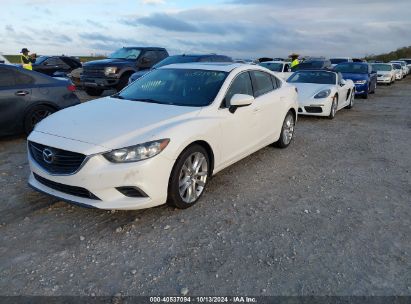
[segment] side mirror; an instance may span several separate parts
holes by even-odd
[[[344,86],[346,83],[346,82],[343,78],[340,83],[340,86]]]
[[[237,94],[233,95],[230,101],[230,105],[229,110],[231,113],[234,113],[238,107],[242,107],[251,105],[254,101],[254,97],[250,95],[242,94]]]

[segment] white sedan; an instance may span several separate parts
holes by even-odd
[[[389,63],[375,63],[373,64],[372,65],[373,71],[377,72],[377,82],[380,83],[390,85],[394,82],[395,82],[396,77],[396,73],[393,64]]]
[[[256,65],[203,63],[169,65],[152,71],[113,96],[99,99],[60,111],[50,116],[37,125],[28,139],[28,154],[31,172],[28,182],[33,188],[66,201],[103,209],[141,209],[168,203],[178,208],[189,208],[200,198],[210,177],[230,165],[268,145],[274,143],[281,148],[287,147],[293,138],[298,106],[296,89],[265,69]]]
[[[293,73],[291,70],[291,64],[290,62],[278,61],[266,61],[259,64],[259,65],[264,67],[275,73],[275,75],[285,80],[287,80]]]
[[[352,108],[354,103],[355,93],[355,86],[352,80],[347,80],[343,79],[341,73],[324,70],[302,70],[294,73],[288,80],[288,82],[296,86],[298,90],[298,100],[299,106],[298,110],[299,114],[319,116],[326,116],[332,119],[335,117],[337,111],[343,108]]]

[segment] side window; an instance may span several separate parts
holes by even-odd
[[[276,77],[272,75],[271,74],[271,78],[273,85],[274,89],[276,89],[280,88],[282,84],[281,80],[280,80]]]
[[[243,72],[235,78],[226,94],[225,98],[221,107],[228,107],[231,99],[235,94],[244,94],[253,96],[253,90],[250,76],[248,72]]]
[[[154,51],[147,51],[145,52],[143,57],[147,58],[148,60],[149,58],[149,64],[154,64],[158,62],[158,60],[157,53]]]
[[[31,76],[21,71],[15,71],[15,77],[16,85],[29,85],[34,83],[35,81],[35,79]]]
[[[289,72],[289,65],[287,64],[285,64],[284,68],[284,72]]]
[[[159,59],[159,61],[163,59],[168,57],[168,55],[166,51],[159,51],[158,55]]]
[[[12,70],[3,68],[0,68],[0,88],[12,86],[16,85],[15,84],[15,80],[14,73]]]
[[[252,80],[254,91],[254,97],[256,98],[273,90],[274,88],[273,83],[271,79],[271,75],[268,74],[264,72],[258,71],[253,71],[252,73],[251,71],[253,78],[253,82]]]

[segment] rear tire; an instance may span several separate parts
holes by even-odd
[[[289,146],[294,137],[295,123],[295,119],[293,114],[290,110],[284,119],[281,131],[280,137],[278,141],[274,143],[275,146],[279,148],[285,148]]]
[[[350,101],[349,105],[346,106],[347,109],[352,109],[354,105],[355,93],[355,91],[353,90],[350,97]]]
[[[34,129],[35,125],[48,116],[56,112],[56,109],[52,107],[45,105],[38,105],[29,110],[26,114],[24,118],[24,131],[26,135],[29,135],[33,129]]]
[[[103,89],[88,87],[85,88],[86,93],[90,96],[101,96],[104,90]]]
[[[211,174],[210,169],[210,159],[208,153],[202,146],[195,144],[185,149],[179,156],[174,165],[169,179],[167,205],[181,209],[186,209],[198,202],[205,190],[209,178]]]

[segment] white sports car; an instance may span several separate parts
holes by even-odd
[[[209,178],[226,167],[272,143],[285,149],[293,138],[298,106],[296,89],[265,69],[256,65],[224,63],[191,63],[169,65],[149,72],[116,95],[99,99],[60,111],[48,117],[37,125],[28,138],[28,154],[31,172],[28,182],[33,188],[66,201],[103,209],[141,209],[168,203],[178,208],[187,208],[196,203],[203,193]]]
[[[298,90],[298,100],[299,106],[298,110],[299,114],[319,116],[327,116],[332,120],[335,116],[337,111],[343,108],[352,108],[354,103],[355,93],[355,86],[352,80],[344,80],[341,74],[342,73],[324,70],[302,70],[294,73],[288,80],[288,82],[296,86]]]

